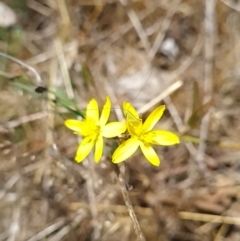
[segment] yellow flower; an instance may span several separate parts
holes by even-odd
[[[99,162],[102,156],[103,150],[103,137],[110,138],[118,136],[126,131],[126,123],[113,122],[106,124],[109,118],[111,107],[111,102],[109,97],[107,97],[106,102],[103,108],[100,118],[99,117],[99,110],[97,100],[93,99],[88,103],[86,111],[86,116],[83,121],[75,120],[70,119],[65,121],[65,125],[72,130],[77,134],[84,137],[77,150],[75,159],[78,163],[82,161],[87,157],[95,144],[95,154],[94,156],[95,162]]]
[[[135,153],[139,146],[147,160],[154,166],[160,166],[160,160],[154,149],[152,148],[151,144],[167,146],[172,145],[179,143],[179,139],[178,136],[168,131],[162,130],[151,130],[156,124],[162,116],[165,109],[164,105],[157,107],[148,117],[144,123],[142,123],[142,120],[132,105],[127,102],[123,102],[123,111],[126,117],[126,121],[128,133],[130,134],[130,138],[118,147],[115,151],[112,158],[114,163],[119,163],[125,160]]]

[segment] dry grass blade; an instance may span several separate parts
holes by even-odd
[[[101,228],[100,224],[98,220],[98,212],[96,206],[97,206],[95,190],[94,185],[95,181],[96,183],[95,177],[96,179],[95,174],[93,161],[93,157],[89,158],[87,158],[87,162],[84,163],[85,166],[88,170],[87,186],[89,202],[90,204],[90,209],[92,216],[92,222],[93,230],[92,239],[95,240],[99,240],[100,236],[100,232]]]
[[[47,228],[41,231],[35,235],[33,236],[29,239],[26,241],[37,241],[41,240],[50,234],[54,232],[60,228],[65,224],[66,220],[62,219],[53,224],[48,226]]]
[[[50,238],[49,237],[48,241],[58,241],[62,240],[64,236],[68,234],[70,231],[71,230],[77,227],[82,220],[86,217],[86,215],[83,211],[82,213],[77,215],[72,221],[71,223],[65,226],[59,231]]]
[[[63,50],[63,48],[60,39],[55,39],[54,44],[57,55],[59,61],[61,73],[62,73],[62,77],[64,82],[67,94],[70,99],[72,99],[74,98],[74,94],[72,89],[70,77],[68,70],[68,69],[65,57]]]
[[[240,225],[240,218],[231,217],[225,216],[212,215],[206,214],[195,213],[185,212],[180,212],[179,214],[180,218],[188,220],[196,221],[209,222],[225,224],[236,225]]]
[[[154,107],[157,104],[165,98],[173,93],[179,89],[183,84],[184,83],[180,80],[177,81],[171,85],[165,90],[155,98],[153,99],[140,109],[137,111],[140,113],[144,113],[148,111]]]
[[[10,128],[9,129],[15,128],[21,125],[32,121],[37,121],[35,120],[41,119],[47,116],[47,113],[43,112],[40,112],[32,114],[25,116],[18,118],[20,119],[12,120],[4,124],[5,129],[6,128]]]
[[[18,233],[20,229],[20,223],[21,209],[18,205],[18,207],[16,206],[13,211],[12,221],[9,231],[9,235],[7,241],[17,241]]]
[[[176,12],[179,5],[181,1],[182,0],[173,0],[169,9],[162,25],[161,31],[159,31],[159,33],[156,38],[153,45],[148,54],[149,59],[152,60],[158,51],[160,47],[165,36],[166,32],[170,26],[171,20],[173,16]]]
[[[209,101],[212,95],[212,79],[214,48],[215,25],[215,14],[216,0],[207,1],[207,0],[205,2],[205,69],[204,90],[205,94],[204,98],[204,102],[205,102]],[[196,161],[197,161],[200,169],[205,173],[206,173],[206,166],[204,162],[204,157],[206,149],[206,145],[205,140],[207,139],[208,133],[208,129],[211,111],[211,109],[209,109],[209,110],[205,115],[202,120],[200,131],[200,139],[201,141],[199,145],[198,152],[196,157]]]
[[[146,52],[148,53],[150,48],[150,44],[149,43],[148,38],[136,13],[133,9],[126,7],[126,11],[129,18],[136,31],[138,35],[141,40]],[[119,0],[123,6],[126,6],[126,1],[124,0]]]
[[[234,3],[234,1],[226,0],[220,0],[229,7],[239,12],[240,12],[240,6],[239,2],[237,3],[238,2]]]
[[[18,64],[24,68],[28,70],[34,74],[36,83],[36,85],[42,85],[42,83],[43,83],[40,75],[39,74],[34,68],[20,60],[16,58],[2,52],[0,52],[0,56],[1,56],[10,60]]]

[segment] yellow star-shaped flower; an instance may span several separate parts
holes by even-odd
[[[126,131],[126,123],[117,122],[113,122],[106,124],[109,118],[111,107],[111,102],[109,97],[107,97],[106,102],[103,108],[100,118],[99,117],[99,110],[97,101],[94,99],[91,100],[87,106],[85,119],[82,121],[70,119],[65,121],[65,125],[72,130],[77,134],[84,137],[77,150],[75,161],[79,162],[83,161],[89,154],[94,146],[95,144],[95,151],[94,160],[98,163],[102,156],[103,150],[103,137],[110,138],[118,136]]]
[[[168,131],[162,130],[152,130],[153,128],[162,116],[165,109],[164,105],[157,107],[148,117],[144,123],[142,123],[142,120],[132,105],[127,102],[123,102],[123,111],[126,117],[127,128],[130,138],[127,140],[116,149],[113,155],[112,159],[114,163],[119,163],[125,160],[135,153],[139,146],[147,160],[154,166],[160,166],[160,160],[154,149],[152,148],[151,144],[166,146],[173,145],[179,143],[179,139],[178,136]]]

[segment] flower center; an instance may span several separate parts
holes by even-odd
[[[99,125],[93,125],[91,126],[90,126],[89,130],[89,134],[94,136],[98,136],[100,134],[101,128]]]
[[[98,123],[97,123],[92,119],[87,119],[85,120],[86,128],[86,134],[93,137],[94,139],[100,134],[101,130],[100,124],[99,126]]]

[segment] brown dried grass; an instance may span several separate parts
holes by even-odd
[[[205,16],[207,5],[202,1],[155,1],[133,1],[125,6],[123,1],[69,1],[65,0],[51,1],[38,1],[31,0],[26,3],[26,8],[16,10],[19,18],[18,26],[23,37],[21,41],[13,38],[15,29],[2,30],[7,38],[1,40],[0,48],[2,52],[7,52],[35,68],[41,74],[45,87],[60,87],[65,90],[69,97],[74,97],[81,108],[85,108],[87,102],[94,97],[102,104],[106,95],[110,95],[117,109],[123,100],[131,101],[136,107],[140,108],[162,93],[178,79],[184,83],[179,90],[163,99],[169,111],[160,123],[158,127],[186,133],[199,138],[206,132],[209,143],[205,146],[205,137],[200,140],[201,144],[183,143],[174,147],[157,149],[162,160],[161,166],[157,168],[150,165],[139,153],[126,162],[125,182],[132,187],[128,192],[141,228],[146,240],[207,240],[239,240],[239,163],[239,94],[239,13],[233,1],[217,1],[209,16]],[[12,81],[20,81],[34,89],[33,75],[17,64],[2,58],[1,70],[6,77],[1,77],[0,114],[1,118],[0,135],[0,240],[18,241],[55,240],[102,240],[136,240],[136,236],[115,175],[107,156],[97,165],[85,161],[78,166],[73,160],[78,141],[62,124],[69,114],[63,113],[53,105],[43,100],[39,95],[26,93],[11,85]],[[169,38],[174,39],[179,49],[179,56],[166,56],[158,50],[152,57],[149,51],[159,33],[159,40],[156,45]],[[201,100],[198,105],[198,114],[193,128],[187,124],[196,94],[193,87],[194,82],[198,83]],[[205,32],[204,21],[214,18],[215,22],[207,22],[216,29]],[[207,96],[213,99],[207,109],[203,105]],[[213,57],[206,60],[207,51],[213,51]],[[51,148],[54,142],[61,153]],[[209,112],[207,125],[203,120]],[[211,72],[204,72],[207,67]],[[14,0],[9,5],[14,6]]]

